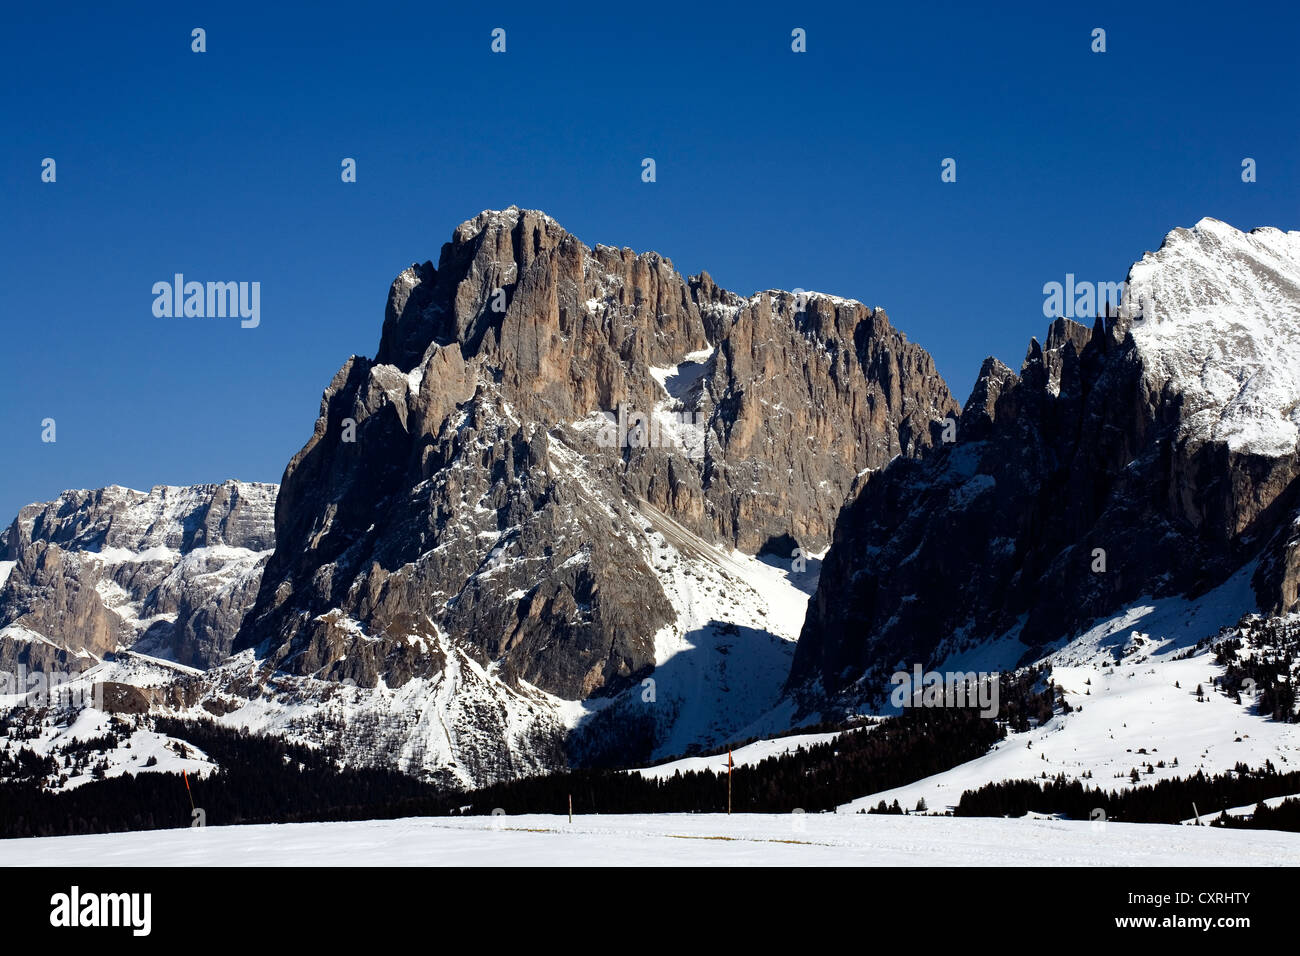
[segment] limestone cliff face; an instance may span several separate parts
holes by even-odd
[[[960,420],[955,441],[875,473],[843,512],[797,649],[789,686],[813,707],[830,699],[877,694],[898,662],[939,664],[950,654],[975,651],[998,638],[1019,639],[1025,660],[1144,595],[1200,594],[1258,558],[1254,581],[1259,608],[1288,611],[1297,605],[1296,508],[1300,501],[1297,437],[1300,433],[1300,234],[1261,229],[1248,234],[1206,219],[1191,230],[1177,230],[1129,272],[1129,293],[1144,311],[1084,326],[1061,318],[1051,325],[1044,347],[1034,340],[1018,376],[997,360],[987,360]]]
[[[927,354],[893,329],[882,311],[826,296],[767,292],[745,298],[718,288],[707,274],[685,279],[661,255],[583,244],[542,213],[511,208],[461,223],[437,260],[404,270],[391,286],[376,358],[350,358],[326,390],[313,436],[287,467],[276,511],[276,548],[235,646],[260,648],[286,672],[392,685],[440,671],[442,640],[449,638],[506,679],[572,699],[615,691],[650,671],[655,664],[655,636],[676,618],[648,554],[643,504],[711,544],[753,553],[773,543],[823,547],[858,473],[932,445],[941,419],[959,410]]]
[[[183,488],[160,486],[146,493],[118,487],[67,492],[54,501],[25,507],[0,538],[0,560],[13,563],[0,585],[0,670],[83,670],[122,646],[158,654],[191,666],[207,667],[224,660],[256,591],[262,565],[272,548],[275,486],[233,482]]]

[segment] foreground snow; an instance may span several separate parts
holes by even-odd
[[[946,866],[994,865],[1143,866],[1300,865],[1300,834],[1265,831],[1228,831],[1209,828],[1109,823],[1098,831],[1090,822],[825,814],[753,815],[674,815],[582,816],[570,825],[564,816],[534,815],[231,827],[0,841],[0,865],[85,866],[376,865],[823,865]]]

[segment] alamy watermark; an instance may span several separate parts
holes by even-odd
[[[661,412],[654,414],[638,411],[620,403],[617,414],[603,410],[599,414],[606,420],[601,423],[597,436],[597,444],[603,448],[643,448],[652,447],[677,449],[690,458],[702,458],[704,450],[704,430],[707,417],[702,413],[680,412]]]
[[[1043,285],[1042,292],[1044,296],[1043,313],[1046,318],[1053,319],[1060,317],[1090,322],[1100,315],[1113,315],[1137,322],[1147,320],[1156,321],[1155,299],[1148,295],[1134,296],[1127,282],[1095,282],[1077,279],[1073,273],[1067,273],[1064,282],[1050,281]]]
[[[53,894],[50,899],[51,912],[49,918],[50,926],[58,928],[129,928],[136,937],[149,936],[151,931],[152,894],[148,892],[82,892],[79,886],[73,884],[68,892]]]
[[[41,707],[53,706],[58,707],[66,706],[75,709],[92,708],[103,711],[103,683],[84,680],[81,674],[56,671],[37,671],[29,673],[24,665],[19,665],[17,672],[0,671],[0,696],[11,695],[24,695],[18,706]]]
[[[995,672],[925,672],[921,664],[915,664],[912,671],[899,671],[890,676],[890,683],[895,686],[890,698],[894,706],[903,708],[978,707],[982,718],[996,717],[999,709],[999,674]]]
[[[177,273],[171,282],[160,281],[153,284],[152,293],[155,297],[153,305],[153,316],[161,318],[213,318],[240,317],[242,328],[256,328],[260,323],[260,281],[212,282],[185,281],[183,274]]]

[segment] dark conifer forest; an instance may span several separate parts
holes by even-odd
[[[1232,772],[1210,776],[1198,771],[1192,776],[1162,781],[1122,791],[1105,791],[1059,777],[1046,781],[1019,780],[994,783],[963,794],[955,811],[955,816],[1022,816],[1027,813],[1054,814],[1077,820],[1098,819],[1094,811],[1101,810],[1106,821],[1173,824],[1236,807],[1247,806],[1269,798],[1300,793],[1300,772],[1279,773],[1270,761],[1264,768],[1253,770],[1240,763]],[[1274,821],[1267,829],[1295,829],[1277,824],[1294,819],[1294,810],[1279,812],[1269,811],[1263,819]],[[1229,821],[1233,825],[1246,825],[1241,821]]]

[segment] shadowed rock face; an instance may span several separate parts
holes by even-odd
[[[1300,465],[1284,418],[1300,394],[1278,407],[1241,399],[1265,380],[1276,396],[1293,377],[1290,351],[1270,352],[1266,343],[1300,334],[1300,234],[1265,230],[1245,235],[1208,219],[1192,230],[1178,230],[1130,272],[1130,286],[1159,308],[1148,317],[1099,320],[1093,329],[1060,318],[1051,326],[1045,349],[1034,340],[1018,377],[996,359],[987,360],[961,418],[956,443],[928,449],[918,460],[900,459],[870,479],[841,515],[798,646],[788,687],[810,708],[878,695],[899,663],[939,665],[945,657],[1006,635],[1020,640],[1025,660],[1143,596],[1196,594],[1217,585],[1250,561],[1261,559],[1254,583],[1259,606],[1268,612],[1296,609],[1300,579],[1296,520]]]
[[[449,637],[505,677],[571,699],[615,691],[653,668],[655,634],[675,617],[640,541],[643,502],[711,543],[752,553],[785,535],[808,551],[822,547],[858,474],[932,445],[939,420],[959,410],[926,353],[892,328],[883,312],[831,297],[769,292],[745,299],[717,287],[706,273],[686,280],[659,254],[584,245],[544,214],[512,208],[463,222],[434,264],[413,265],[391,285],[377,357],[349,359],[326,390],[313,436],[287,467],[276,509],[277,546],[235,647],[261,646],[273,662],[290,673],[392,685],[440,671],[440,640]],[[605,418],[622,408],[655,423],[624,438]]]
[[[25,507],[0,538],[0,559],[15,563],[0,589],[0,670],[83,670],[120,646],[132,646],[197,667],[208,667],[224,659],[255,595],[262,566],[273,543],[274,486],[233,482],[182,488],[160,486],[147,493],[118,487],[66,493],[54,501]]]

